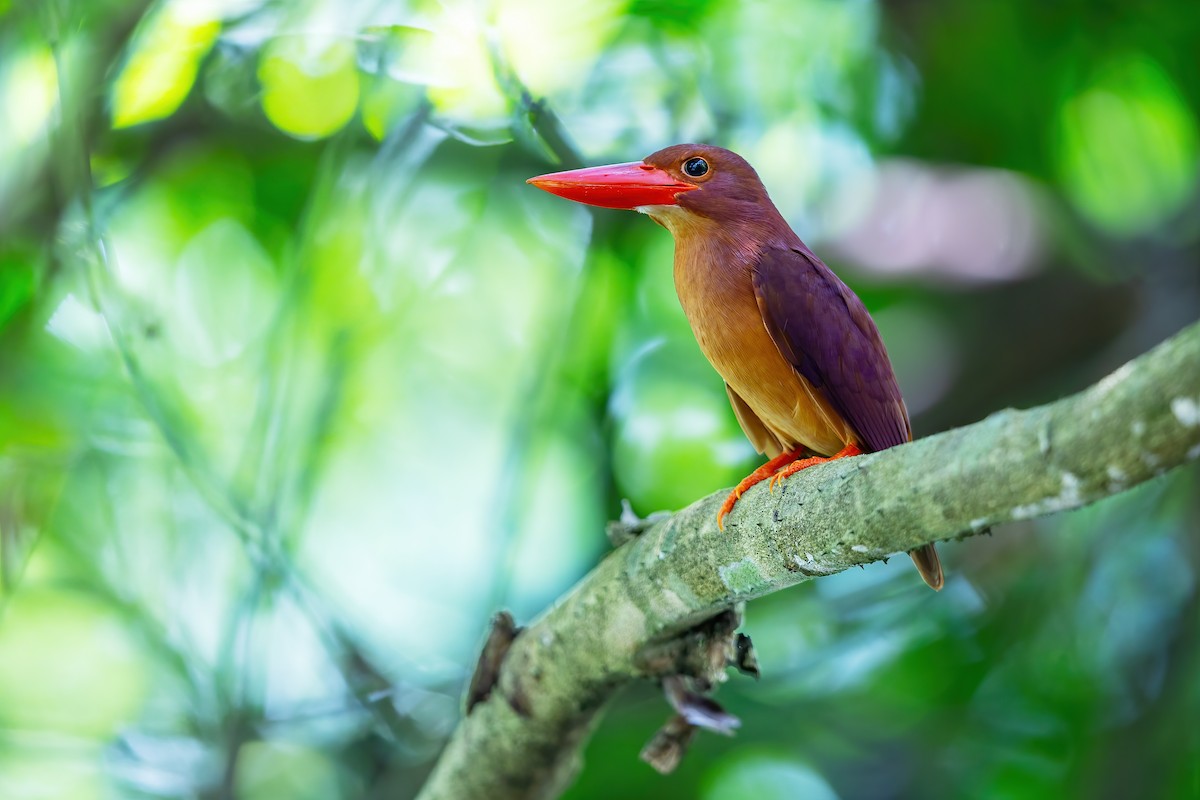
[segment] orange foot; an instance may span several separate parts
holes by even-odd
[[[852,443],[847,445],[837,453],[829,457],[811,457],[793,462],[773,475],[769,487],[772,490],[783,480],[799,471],[818,464],[846,457],[859,455],[863,452],[856,444]]]
[[[719,529],[723,530],[723,520],[733,508],[744,492],[758,483],[774,475],[777,470],[799,458],[805,453],[802,447],[797,449],[777,456],[755,470],[749,475],[740,481],[728,496],[718,512],[717,519]]]
[[[723,520],[731,511],[744,492],[757,483],[770,478],[769,488],[772,492],[775,486],[783,480],[799,471],[817,464],[845,457],[860,455],[863,451],[855,444],[851,443],[832,456],[828,457],[815,456],[807,458],[800,458],[805,450],[801,448],[779,455],[757,469],[739,483],[725,500],[718,512],[717,519],[719,529],[723,530]]]

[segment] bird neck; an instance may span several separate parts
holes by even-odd
[[[677,206],[653,206],[639,209],[670,231],[675,241],[675,282],[683,301],[690,287],[708,287],[704,294],[721,289],[744,291],[750,286],[751,271],[763,249],[772,246],[791,246],[800,243],[791,229],[773,207],[757,218],[717,220]]]
[[[758,314],[753,287],[752,270],[764,245],[771,240],[768,231],[742,220],[717,220],[674,206],[654,206],[643,211],[670,231],[675,241],[674,282],[679,301],[706,355],[712,360],[715,356],[712,337],[722,330],[731,328],[732,319]]]
[[[743,218],[717,219],[699,214],[679,206],[648,206],[637,209],[671,232],[676,244],[677,252],[691,252],[712,266],[749,269],[763,248],[774,245],[789,246],[796,237],[784,220],[773,207],[757,218]]]

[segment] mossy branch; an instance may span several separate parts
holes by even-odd
[[[606,702],[623,685],[648,674],[640,654],[735,605],[815,577],[829,575],[931,542],[978,533],[996,524],[1069,510],[1120,492],[1200,456],[1200,322],[1078,394],[1031,410],[1003,410],[980,422],[878,453],[839,461],[801,472],[772,494],[761,484],[741,499],[722,534],[714,523],[724,492],[716,493],[657,523],[615,551],[516,638],[500,666],[494,690],[461,721],[419,797],[452,800],[556,797],[576,775],[580,751]]]

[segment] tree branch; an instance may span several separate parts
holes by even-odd
[[[611,553],[582,581],[518,636],[501,664],[495,690],[460,723],[419,797],[423,800],[557,797],[577,773],[580,751],[607,700],[623,685],[647,674],[640,653],[741,602],[939,540],[978,533],[992,525],[1072,509],[1123,491],[1200,455],[1200,326],[1198,322],[1078,395],[1026,411],[1003,410],[978,423],[878,453],[838,461],[799,473],[773,494],[758,486],[740,500],[722,533],[716,528],[716,510],[726,494],[720,491],[649,527],[642,535]]]

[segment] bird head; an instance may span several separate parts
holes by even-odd
[[[682,219],[698,217],[726,222],[761,217],[764,208],[775,209],[756,171],[736,153],[716,146],[700,144],[679,144],[657,151],[640,162],[632,162],[553,173],[530,178],[527,182],[550,193],[581,203],[609,208],[642,211],[668,227]]]

